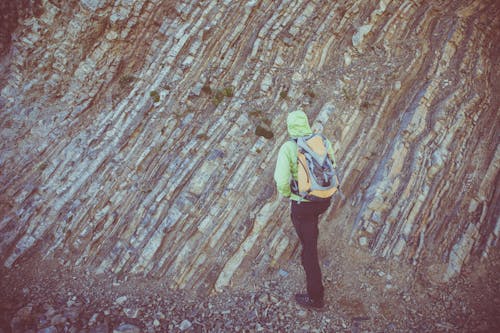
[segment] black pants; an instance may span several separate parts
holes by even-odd
[[[317,248],[319,215],[325,212],[331,202],[303,202],[299,203],[292,200],[291,209],[291,218],[296,231],[302,245],[301,260],[306,276],[307,290],[309,297],[315,300],[323,300],[324,292],[324,288],[322,282],[322,277]]]

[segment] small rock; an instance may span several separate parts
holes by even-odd
[[[73,321],[77,320],[80,316],[81,312],[81,308],[77,307],[70,309],[64,311],[64,316],[66,317],[67,321]]]
[[[354,47],[357,47],[363,42],[364,36],[370,32],[373,26],[372,24],[366,24],[368,25],[364,25],[358,28],[357,32],[352,36],[352,43]]]
[[[281,66],[285,64],[285,62],[282,57],[278,55],[275,60],[275,64],[278,66]]]
[[[292,82],[295,83],[299,83],[303,81],[303,75],[298,72],[297,72],[292,75]]]
[[[113,330],[113,333],[141,333],[141,329],[138,327],[134,325],[125,323],[123,323]]]
[[[54,326],[50,326],[48,327],[37,331],[37,333],[57,333],[58,331],[56,327]]]
[[[305,332],[309,332],[311,331],[311,327],[310,326],[306,324],[307,325],[302,326],[301,329],[301,330]]]
[[[179,327],[181,331],[184,331],[192,327],[192,323],[188,320],[187,319],[182,321]]]
[[[347,52],[345,52],[344,55],[344,62],[346,66],[348,66],[352,63],[352,59],[349,53]]]
[[[94,325],[92,324],[96,323],[97,319],[99,315],[100,314],[96,313],[89,319],[89,325]]]
[[[123,296],[119,297],[115,300],[115,304],[120,305],[124,305],[127,300],[127,296]]]
[[[261,90],[265,92],[266,91],[268,91],[270,87],[271,87],[273,83],[273,79],[271,75],[270,74],[266,74],[264,78],[261,83]]]
[[[268,294],[265,293],[261,295],[258,299],[258,300],[260,303],[265,304],[269,302],[269,298]]]
[[[49,304],[46,309],[45,316],[49,318],[55,315],[56,314],[56,310],[51,306]]]
[[[137,308],[127,308],[123,309],[123,311],[128,318],[137,318],[139,314],[140,310]]]
[[[20,309],[15,315],[10,324],[12,331],[23,332],[24,327],[23,326],[27,325],[27,326],[31,325],[32,319],[33,321],[32,314],[33,306],[29,305]]]
[[[278,272],[279,276],[283,277],[287,277],[289,274],[288,272],[282,269],[281,268]]]
[[[251,311],[247,313],[247,319],[250,323],[251,322],[257,319],[258,315],[257,315],[256,311]]]
[[[53,316],[51,320],[51,324],[55,326],[58,325],[63,324],[68,320],[61,314],[60,314]]]
[[[108,333],[110,330],[109,326],[107,322],[102,322],[95,326],[91,331],[94,333]]]

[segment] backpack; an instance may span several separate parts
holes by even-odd
[[[326,140],[321,134],[313,134],[308,136],[298,138],[293,140],[297,143],[298,155],[297,161],[298,167],[298,180],[292,180],[292,192],[309,201],[328,201],[338,189],[339,183],[333,164],[328,155],[326,144]]]

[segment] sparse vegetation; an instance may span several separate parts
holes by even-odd
[[[224,97],[224,96],[221,90],[217,90],[212,99],[213,104],[216,106],[217,106],[223,101]]]
[[[345,87],[342,88],[342,89],[344,97],[347,102],[351,102],[354,101],[355,97],[355,92],[351,89],[349,89]]]
[[[223,90],[222,92],[224,96],[230,98],[234,97],[234,87],[230,86],[226,86]]]
[[[286,99],[288,96],[288,91],[286,88],[284,91],[283,89],[280,93],[280,98],[282,99]]]
[[[150,97],[152,98],[154,103],[156,103],[160,101],[160,97],[158,92],[156,91],[151,91],[150,93]]]
[[[212,96],[212,101],[215,106],[219,105],[223,100],[225,97],[230,98],[234,97],[234,87],[230,86],[227,86],[221,89],[217,89],[213,97]]]

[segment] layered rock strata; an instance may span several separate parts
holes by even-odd
[[[87,0],[63,2],[43,0],[35,14],[20,20],[1,63],[0,226],[0,261],[9,268],[36,251],[59,259],[62,264],[85,266],[102,273],[143,274],[170,280],[173,288],[189,288],[203,292],[225,287],[279,266],[296,254],[297,240],[291,226],[285,201],[276,200],[272,176],[277,150],[287,138],[285,122],[287,112],[300,106],[308,112],[315,126],[333,140],[342,175],[344,196],[337,196],[322,222],[321,251],[327,253],[330,242],[344,238],[380,257],[409,261],[443,282],[459,274],[463,265],[486,256],[497,247],[500,230],[498,176],[500,164],[499,138],[499,74],[500,7],[496,1],[291,1],[225,1]]]

